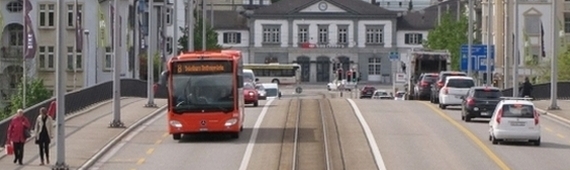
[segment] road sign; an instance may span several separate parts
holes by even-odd
[[[399,53],[397,52],[390,52],[390,56],[389,54],[390,60],[399,60]]]
[[[472,71],[486,71],[487,67],[487,45],[485,44],[473,44],[471,50],[471,64]],[[461,47],[461,51],[460,70],[463,71],[467,71],[468,63],[468,45],[462,45]],[[490,55],[491,61],[491,71],[495,70],[494,69],[494,45],[491,45],[491,57]]]

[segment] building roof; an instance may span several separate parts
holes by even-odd
[[[216,10],[214,10],[214,23],[213,28],[216,30],[248,30],[247,21],[247,20],[243,15],[236,11]],[[211,18],[210,14],[210,10],[206,10],[207,14],[208,22]]]
[[[277,16],[294,15],[301,10],[306,8],[319,2],[324,1],[336,6],[346,11],[347,11],[346,16],[352,16],[357,15],[364,16],[368,16],[372,15],[381,18],[387,18],[385,17],[393,18],[397,17],[397,12],[388,10],[384,8],[376,6],[364,1],[360,0],[281,0],[271,5],[262,7],[254,11],[252,16]],[[311,16],[322,14],[321,16],[326,16],[327,13],[323,12],[324,13],[319,12],[317,13],[310,13]]]
[[[397,30],[428,30],[433,29],[437,25],[438,19],[438,5],[436,4],[421,10],[401,12],[400,16],[397,23]],[[442,15],[448,12],[453,16],[456,16],[458,11],[457,9],[460,2],[460,0],[449,0],[439,3]]]

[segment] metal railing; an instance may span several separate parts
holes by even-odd
[[[65,114],[68,115],[89,107],[95,104],[103,101],[112,99],[112,94],[113,90],[112,81],[102,83],[76,91],[69,92],[65,96]],[[146,81],[135,79],[121,79],[121,96],[126,97],[140,97],[144,98],[147,97],[147,85]],[[28,118],[32,124],[35,123],[36,118],[39,114],[39,109],[43,107],[48,108],[50,103],[56,98],[52,98],[39,103],[24,110],[24,116]],[[11,119],[11,117],[0,121],[0,135],[0,143],[4,144],[6,140],[6,132]],[[160,85],[155,94],[155,98],[167,98],[167,92],[166,87]]]
[[[532,98],[535,100],[543,100],[550,99],[550,89],[551,83],[545,83],[543,84],[537,84],[533,85],[533,89],[530,96]],[[558,82],[557,86],[558,92],[557,90],[557,95],[558,99],[561,99],[566,100],[570,99],[570,90],[566,90],[566,89],[570,89],[570,82]],[[513,92],[513,88],[503,89],[502,92],[503,96],[512,96]]]
[[[23,57],[23,48],[21,47],[0,47],[0,60],[3,61],[21,61],[21,60]]]

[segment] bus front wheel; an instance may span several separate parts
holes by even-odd
[[[230,133],[230,137],[234,139],[240,138],[239,137],[239,132],[236,132],[231,134]]]
[[[278,79],[274,79],[270,82],[274,83],[279,84],[279,80]]]
[[[174,140],[178,140],[181,139],[181,134],[173,134],[173,138]]]

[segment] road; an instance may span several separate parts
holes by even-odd
[[[330,98],[331,112],[326,121],[328,136],[328,147],[333,148],[330,152],[318,152],[330,154],[330,160],[335,160],[330,169],[406,169],[518,169],[568,169],[570,163],[567,158],[570,157],[570,125],[560,123],[544,116],[540,119],[542,126],[542,145],[538,147],[527,144],[512,143],[493,145],[488,140],[488,120],[480,119],[467,123],[461,121],[459,110],[442,110],[426,101],[402,101],[341,98],[323,90],[321,93]],[[203,135],[183,138],[180,142],[173,140],[166,132],[167,122],[164,114],[142,126],[134,133],[127,137],[91,169],[205,169],[251,169],[256,170],[283,169],[284,156],[288,156],[290,151],[284,152],[284,148],[292,145],[287,136],[292,127],[288,117],[296,96],[284,91],[284,98],[272,101],[268,106],[266,101],[261,102],[259,107],[247,107],[244,131],[239,139],[233,140],[221,135]],[[299,141],[301,146],[315,143],[322,132],[317,128],[300,128],[298,133],[308,135]],[[318,114],[317,108],[302,110],[302,114]],[[303,98],[318,98],[312,89],[309,94],[298,95]],[[311,105],[320,100],[309,100],[296,101]],[[320,161],[322,155],[316,155],[314,162]],[[357,109],[351,107],[352,100]],[[309,137],[312,132],[316,138]]]

